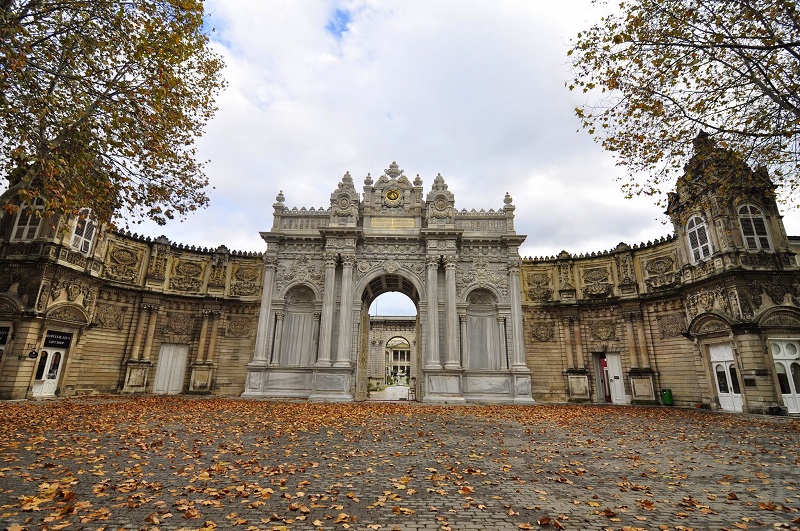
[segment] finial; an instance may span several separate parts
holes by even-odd
[[[279,203],[283,203],[285,199],[281,189],[276,197],[276,201]]]

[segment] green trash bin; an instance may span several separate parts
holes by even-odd
[[[662,399],[662,404],[666,406],[669,406],[673,405],[673,397],[671,389],[662,389],[661,393]]]

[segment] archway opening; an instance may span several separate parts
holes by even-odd
[[[362,320],[356,393],[356,400],[388,401],[416,400],[420,362],[420,332],[418,305],[419,298],[415,285],[402,276],[386,274],[373,279],[365,288],[362,298]]]

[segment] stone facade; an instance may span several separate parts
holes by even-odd
[[[407,338],[414,396],[426,402],[493,402],[572,401],[624,403],[661,403],[760,413],[778,407],[800,413],[800,273],[796,258],[800,238],[787,238],[768,175],[761,169],[754,171],[701,134],[696,141],[696,150],[668,203],[674,233],[656,241],[589,254],[519,259],[518,248],[525,238],[514,231],[514,206],[508,194],[499,210],[459,211],[443,177],[437,176],[426,194],[419,177],[411,181],[394,162],[375,182],[368,174],[360,194],[347,173],[332,194],[329,208],[288,208],[282,193],[276,198],[272,229],[261,234],[267,245],[263,254],[189,248],[162,238],[152,240],[106,230],[88,231],[80,219],[28,220],[16,214],[0,218],[0,397],[65,396],[77,393],[189,392],[349,401],[366,399],[369,387],[387,375],[385,354],[390,334]],[[371,326],[367,310],[374,297],[389,291],[402,291],[417,304],[418,318]]]
[[[153,241],[128,234],[101,231],[96,235],[89,253],[80,252],[71,246],[76,220],[42,220],[38,236],[31,241],[7,241],[17,215],[0,220],[0,230],[6,237],[0,251],[0,341],[3,354],[0,363],[0,398],[15,399],[36,396],[67,396],[78,393],[190,392],[228,394],[240,394],[245,382],[245,365],[251,356],[257,323],[261,288],[262,258],[252,253],[231,252],[223,246],[215,250],[189,248],[171,243],[164,236]]]

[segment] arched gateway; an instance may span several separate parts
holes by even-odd
[[[525,362],[520,286],[518,247],[526,237],[514,233],[514,208],[509,194],[498,211],[455,211],[454,197],[439,174],[426,197],[418,175],[412,184],[394,162],[375,183],[369,175],[365,179],[361,200],[348,172],[331,195],[330,209],[286,208],[282,192],[274,205],[273,230],[260,233],[267,244],[262,300],[253,360],[249,364],[244,397],[297,397],[327,401],[361,401],[367,397],[368,306],[375,297],[387,291],[401,291],[417,303],[419,368],[416,395],[426,402],[532,402],[530,372]]]

